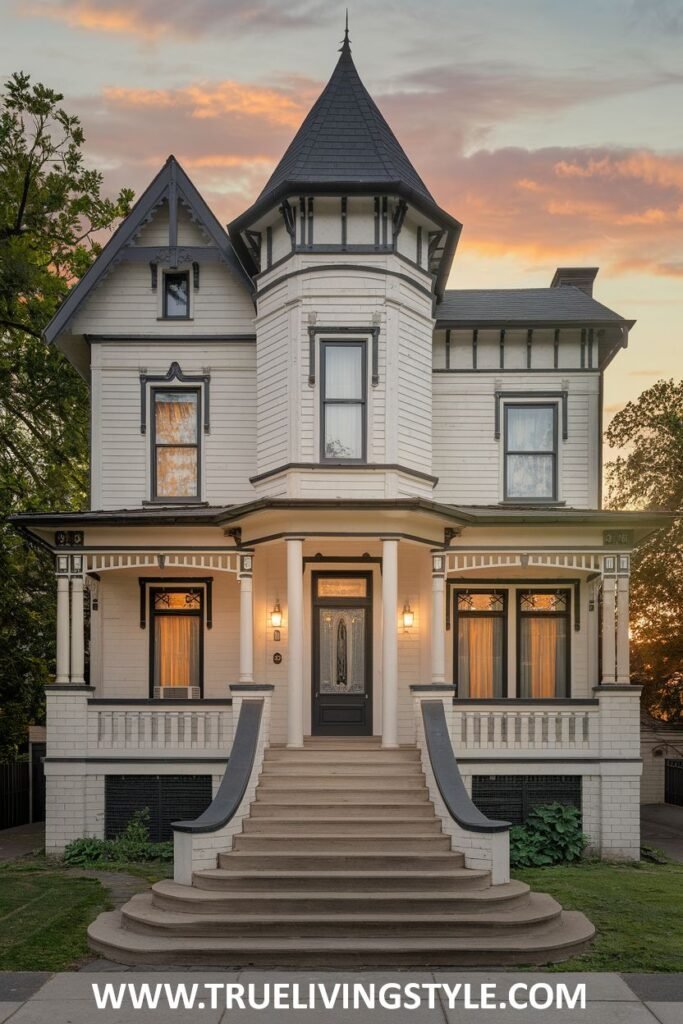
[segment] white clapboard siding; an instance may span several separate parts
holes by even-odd
[[[501,374],[495,378],[490,374],[433,374],[433,472],[440,479],[434,493],[435,500],[466,504],[494,504],[502,499],[502,463],[503,437],[495,440],[495,391],[559,391],[566,385],[568,392],[568,440],[561,438],[561,412],[559,445],[560,463],[560,499],[573,508],[596,508],[598,503],[599,379],[597,374],[557,373]]]
[[[132,343],[107,342],[93,346],[93,385],[99,401],[93,404],[92,438],[93,452],[93,507],[107,509],[138,506],[150,497],[151,432],[141,433],[141,401],[140,372],[161,376],[167,372],[172,362],[178,362],[184,374],[198,375],[209,372],[210,377],[210,434],[201,433],[203,490],[202,498],[212,504],[226,504],[250,500],[255,494],[248,478],[254,473],[256,450],[256,396],[255,345],[249,342],[231,343],[180,342]]]
[[[98,611],[92,613],[99,650],[94,663],[99,667],[92,681],[100,698],[142,698],[149,694],[149,680],[150,622],[143,631],[139,624],[139,589],[138,576],[132,573],[101,572],[98,594]],[[213,629],[204,628],[204,696],[208,698],[225,698],[230,696],[229,684],[239,681],[239,583],[234,575],[225,573],[206,573],[213,576]],[[174,570],[173,576],[198,576],[197,571]]]

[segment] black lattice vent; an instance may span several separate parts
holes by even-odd
[[[537,775],[503,776],[475,775],[472,780],[472,799],[476,806],[491,818],[505,820],[514,825],[524,824],[533,807],[551,803],[559,803],[574,806],[581,812],[581,776],[543,776]]]
[[[153,842],[165,841],[172,838],[171,822],[194,819],[206,809],[212,798],[212,776],[174,776],[136,775],[132,776],[107,776],[105,782],[105,834],[108,839],[114,838],[122,832],[135,812],[147,808],[150,813],[150,835]]]

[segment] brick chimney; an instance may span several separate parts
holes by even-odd
[[[593,293],[593,284],[599,270],[599,267],[558,267],[551,282],[551,287],[559,287],[567,285],[573,286],[582,290],[591,297]]]

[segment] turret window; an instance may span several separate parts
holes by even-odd
[[[321,342],[321,360],[322,402],[321,457],[323,461],[365,462],[366,456],[366,389],[367,359],[365,341]]]

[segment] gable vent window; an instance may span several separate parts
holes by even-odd
[[[165,499],[175,501],[196,501],[199,497],[199,390],[179,387],[178,389],[153,391],[153,460],[152,471],[154,500]]]
[[[517,404],[504,406],[505,441],[504,492],[505,500],[516,501],[557,501],[557,404]]]
[[[362,341],[344,342],[323,342],[321,346],[322,406],[322,446],[321,457],[323,461],[364,462],[366,457],[366,343]]]
[[[163,317],[169,319],[189,319],[189,272],[173,272],[164,274],[163,311]]]

